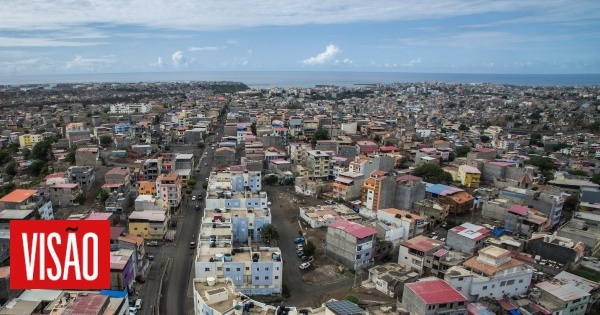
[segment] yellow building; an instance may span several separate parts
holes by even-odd
[[[128,226],[130,234],[144,238],[146,240],[162,240],[166,233],[169,219],[167,210],[144,210],[142,211],[133,211],[129,217]]]
[[[458,169],[458,177],[462,185],[469,188],[478,188],[480,183],[481,172],[475,167],[467,165],[460,165]]]
[[[145,195],[156,196],[157,192],[156,184],[155,182],[147,181],[140,181],[139,183],[139,187],[138,191],[139,195]]]
[[[24,135],[20,135],[19,138],[19,143],[21,148],[31,147],[35,145],[37,143],[42,141],[43,140],[43,136],[42,135],[34,134],[26,134]]]

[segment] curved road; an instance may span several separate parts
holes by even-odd
[[[162,292],[163,298],[160,309],[162,314],[193,314],[193,299],[190,291],[188,292],[194,275],[192,275],[195,256],[195,250],[189,248],[189,242],[193,240],[198,234],[198,230],[203,214],[203,206],[202,201],[191,201],[190,196],[185,196],[183,201],[182,212],[176,219],[181,226],[176,237],[176,247],[172,257],[172,263],[167,272],[168,276],[164,280]],[[213,162],[213,151],[208,143],[204,150],[209,155],[202,155],[197,163],[202,171],[195,172],[194,176],[197,182],[192,194],[205,196],[205,191],[202,187],[202,184],[209,175]],[[222,136],[224,127],[223,123],[219,123],[216,131],[219,135],[216,140]],[[200,211],[195,211],[194,209],[196,202],[200,202]],[[208,166],[203,165],[208,162]]]

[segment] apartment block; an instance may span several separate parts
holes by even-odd
[[[479,188],[480,181],[481,177],[481,172],[475,167],[467,165],[460,165],[458,168],[458,178],[462,185],[468,188]]]
[[[323,151],[315,150],[309,150],[304,152],[304,161],[303,165],[308,172],[307,177],[318,179],[327,179],[329,176],[330,158],[330,154]]]
[[[361,198],[362,204],[367,210],[375,212],[380,209],[392,207],[393,206],[395,187],[395,180],[388,173],[377,170],[371,173],[370,177],[365,180],[363,184]]]
[[[467,222],[448,230],[448,233],[446,243],[454,249],[463,253],[473,255],[481,248],[485,245],[485,239],[490,233],[490,231],[484,227]]]
[[[157,178],[156,183],[156,188],[159,199],[160,197],[168,205],[170,210],[173,210],[179,206],[183,196],[182,185],[179,175],[175,173],[171,173],[171,174]]]
[[[388,223],[393,226],[399,229],[398,233],[401,239],[405,241],[410,239],[425,232],[428,225],[428,220],[408,211],[391,208],[386,209],[380,209],[377,213],[377,219],[387,225]]]
[[[128,218],[128,229],[130,234],[144,238],[146,240],[162,240],[164,237],[167,230],[168,224],[170,217],[167,211],[163,210],[146,210],[142,211],[133,211]]]
[[[402,301],[398,308],[400,312],[405,311],[412,315],[433,315],[437,314],[452,315],[462,315],[467,314],[467,298],[443,280],[436,278],[425,278],[413,283],[405,284]]]
[[[333,198],[337,198],[342,199],[346,201],[350,201],[361,198],[362,192],[362,188],[364,181],[364,175],[360,173],[348,171],[339,174],[335,179],[333,186]]]
[[[53,205],[49,197],[41,194],[40,194],[38,190],[16,189],[0,199],[0,210],[30,210],[37,211],[41,219],[48,220],[54,219]]]
[[[81,187],[76,183],[66,183],[64,184],[56,184],[50,187],[50,196],[53,203],[55,205],[58,207],[71,207],[79,204],[75,200],[79,195],[83,193]]]
[[[262,211],[263,209],[268,208],[267,192],[251,191],[250,184],[255,190],[262,185],[255,176],[249,176],[247,186],[241,186],[246,184],[246,178],[237,174],[233,174],[230,172],[220,172],[211,175],[208,184],[205,205],[206,209],[242,209],[251,208]],[[242,189],[241,191],[233,191],[233,183],[235,178],[236,189]],[[247,190],[242,187],[248,187]]]
[[[21,148],[30,148],[32,147],[39,142],[43,141],[44,140],[43,135],[37,134],[25,134],[19,136],[19,143]]]
[[[395,178],[396,182],[394,196],[394,202],[393,204],[395,208],[408,210],[413,208],[413,203],[425,199],[426,191],[426,186],[420,177],[415,176],[411,175],[405,175]]]
[[[91,166],[72,166],[67,169],[67,176],[70,182],[79,184],[81,188],[85,191],[89,191],[95,180],[95,169]]]
[[[511,296],[518,296],[528,292],[534,269],[518,259],[511,258],[511,252],[496,246],[491,245],[480,250],[478,256],[471,258],[464,262],[462,267],[459,266],[450,268],[445,276],[445,280],[458,291],[467,297],[471,302],[475,302],[484,297],[490,298],[501,299],[506,295]]]
[[[410,266],[420,274],[423,274],[424,270],[424,259],[426,255],[430,255],[439,250],[444,246],[444,242],[432,239],[422,235],[420,235],[401,243],[399,251],[399,255],[398,262]]]
[[[327,256],[347,267],[356,270],[369,267],[373,261],[373,253],[375,245],[377,231],[373,229],[357,223],[349,222],[344,220],[340,220],[333,223],[329,224],[327,231],[325,243],[325,252]]]
[[[150,104],[126,104],[120,103],[118,104],[114,104],[110,106],[110,112],[114,114],[124,114],[143,113],[147,113],[151,111],[152,109],[152,105]]]

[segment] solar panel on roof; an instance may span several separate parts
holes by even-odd
[[[352,303],[346,300],[340,300],[342,301],[337,301],[325,303],[325,305],[331,309],[334,312],[339,315],[350,315],[362,313],[365,311]]]

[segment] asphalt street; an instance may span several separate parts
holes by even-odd
[[[190,289],[193,276],[192,272],[195,255],[195,250],[189,248],[189,242],[194,241],[197,236],[204,208],[202,201],[191,201],[191,196],[185,195],[182,210],[180,214],[172,218],[178,222],[178,229],[174,245],[167,243],[163,245],[171,258],[172,262],[163,283],[162,294],[162,300],[160,306],[160,314],[193,314],[193,300]],[[211,168],[213,164],[213,156],[214,150],[207,144],[204,151],[209,153],[201,157],[196,164],[200,166],[200,172],[195,172],[194,176],[197,182],[193,191],[192,195],[200,195],[205,196],[205,191],[202,187],[202,183],[209,177]],[[219,139],[223,135],[224,124],[219,124],[216,131]],[[199,203],[200,207],[199,211],[194,210],[196,203]],[[204,163],[209,164],[204,167]]]

